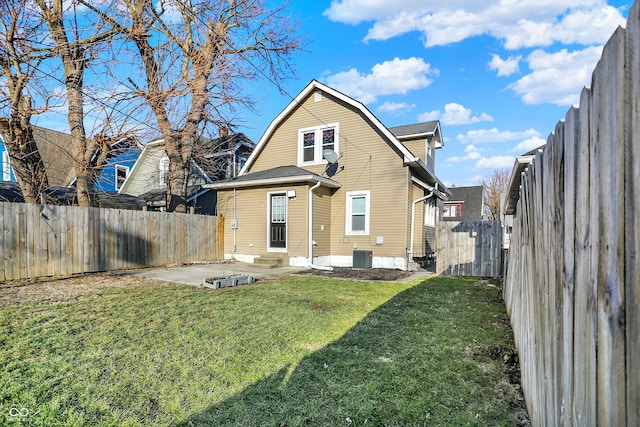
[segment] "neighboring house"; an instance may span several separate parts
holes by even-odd
[[[33,126],[33,135],[41,157],[44,164],[49,185],[52,186],[69,186],[75,177],[75,173],[73,165],[73,158],[71,150],[71,136],[65,133],[43,128],[37,126]],[[2,181],[17,182],[11,164],[11,160],[5,146],[4,137],[0,135],[0,154],[2,161],[2,173],[0,177]]]
[[[138,159],[142,151],[143,147],[137,138],[124,138],[111,145],[110,149],[111,155],[107,163],[103,168],[93,187],[98,191],[113,192],[118,192],[124,183],[137,159]]]
[[[482,185],[479,186],[455,187],[450,188],[452,194],[450,198],[442,204],[442,221],[481,221],[484,219],[483,210],[484,202],[483,195],[484,191]]]
[[[135,210],[144,210],[146,207],[146,203],[143,199],[128,195],[109,192],[96,191],[98,207],[105,208]],[[77,205],[77,194],[75,189],[70,187],[51,187],[44,192],[45,202],[48,204],[73,206],[71,205]],[[4,202],[23,203],[24,201],[20,188],[16,182],[4,181],[0,181],[0,201]]]
[[[536,153],[544,147],[544,145],[531,150],[516,158],[509,180],[508,186],[504,195],[504,200],[501,204],[501,213],[504,223],[504,235],[503,240],[506,244],[505,249],[509,248],[513,222],[513,216],[515,215],[516,209],[520,196],[520,189],[522,174],[532,162]]]
[[[218,214],[225,217],[224,236],[225,257],[247,262],[261,262],[266,259],[274,259],[280,264],[324,268],[331,266],[362,266],[362,257],[366,268],[369,258],[373,267],[413,269],[415,257],[426,257],[434,242],[426,242],[427,229],[435,229],[438,199],[446,199],[450,192],[434,175],[435,149],[442,146],[442,137],[438,121],[389,129],[382,124],[363,104],[317,81],[312,81],[271,123],[237,178],[211,183],[204,186],[218,191]]]
[[[41,157],[44,163],[48,181],[51,187],[75,186],[75,174],[72,150],[71,135],[65,133],[39,127],[33,125],[33,135]],[[96,191],[111,192],[116,192],[118,185],[123,183],[130,168],[135,162],[141,151],[141,146],[135,138],[123,138],[110,146],[110,158],[98,177],[94,187]],[[0,155],[2,160],[0,181],[16,182],[10,158],[5,146],[3,138],[0,134]]]
[[[212,139],[200,138],[195,149],[191,168],[188,180],[188,205],[194,208],[195,213],[214,215],[216,211],[216,192],[202,186],[205,184],[235,176],[246,162],[255,145],[248,137],[241,133],[230,135],[223,129],[219,138]],[[169,166],[169,159],[165,150],[164,139],[158,139],[146,144],[119,191],[128,194],[140,197],[146,200],[149,209],[164,211],[166,207],[166,177]]]
[[[503,235],[503,249],[509,249],[513,226],[513,214],[505,214],[504,211],[506,200],[506,191],[500,194],[500,220],[502,225]]]

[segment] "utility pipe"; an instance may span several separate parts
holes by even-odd
[[[328,271],[333,271],[333,268],[324,266],[314,265],[312,256],[313,252],[313,191],[318,188],[321,184],[321,182],[317,180],[316,184],[310,187],[308,197],[308,225],[309,245],[308,243],[309,266],[310,268],[319,270]]]
[[[237,221],[237,212],[236,199],[237,195],[236,192],[236,188],[234,188],[234,194],[233,192],[234,202],[234,207],[233,220],[235,223],[235,227],[231,227],[233,228],[233,252],[235,255],[237,251],[236,242]]]
[[[411,220],[410,244],[408,255],[408,263],[412,263],[413,253],[414,237],[415,231],[414,233],[415,217],[415,208],[416,204],[425,200],[433,196],[435,190],[432,188],[429,194],[413,201],[412,205]]]

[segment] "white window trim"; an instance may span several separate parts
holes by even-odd
[[[288,238],[289,230],[289,220],[288,203],[288,199],[286,196],[286,191],[276,191],[272,192],[267,192],[267,214],[266,225],[267,223],[266,232],[266,242],[267,252],[277,252],[284,253],[288,252],[289,236]],[[285,195],[285,227],[286,232],[285,239],[285,248],[275,248],[270,246],[270,233],[271,211],[271,195]]]
[[[364,190],[362,191],[352,191],[346,193],[346,206],[345,229],[345,234],[354,236],[361,235],[369,235],[370,231],[370,190]],[[365,198],[365,231],[355,231],[351,229],[352,225],[352,199],[356,197],[362,197],[363,195]]]
[[[123,170],[125,171],[125,175],[124,180],[122,183],[123,185],[129,175],[130,169],[130,167],[116,164],[114,169],[115,171],[115,178],[114,176],[115,182],[115,186],[114,187],[116,191],[119,191],[122,187],[122,185],[118,186],[118,169]]]
[[[334,151],[339,152],[339,123],[329,123],[331,124],[298,129],[298,166],[315,165],[329,163],[322,157],[322,130],[334,129]],[[304,161],[303,139],[303,135],[312,131],[315,133],[314,161]]]

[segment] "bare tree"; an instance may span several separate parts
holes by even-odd
[[[77,1],[63,2],[63,0],[35,0],[40,9],[43,19],[49,30],[49,35],[54,42],[53,51],[62,64],[64,72],[63,82],[66,89],[66,97],[68,105],[68,112],[67,116],[71,135],[76,181],[77,198],[79,206],[94,206],[97,202],[93,187],[97,174],[108,157],[106,154],[111,142],[121,136],[108,137],[104,135],[88,139],[84,123],[86,118],[85,105],[86,100],[84,83],[85,73],[87,69],[98,55],[101,43],[111,41],[116,32],[114,28],[98,26],[98,20],[91,22],[86,15],[78,17]],[[87,28],[93,28],[89,33],[85,34]]]
[[[493,170],[491,175],[484,178],[482,182],[484,194],[484,209],[489,219],[495,221],[500,220],[500,199],[501,193],[505,192],[509,182],[510,172],[507,168]]]
[[[0,65],[5,84],[0,86],[0,91],[4,99],[3,110],[8,113],[0,121],[0,131],[3,135],[4,144],[12,162],[13,171],[26,203],[38,203],[43,192],[48,186],[46,171],[32,132],[31,116],[39,111],[33,107],[29,87],[34,81],[33,77],[41,61],[47,57],[47,52],[35,46],[41,22],[30,7],[28,0],[16,1],[1,0],[0,5]]]
[[[241,83],[255,77],[258,72],[273,82],[279,82],[292,73],[287,64],[290,55],[301,46],[294,32],[296,24],[287,20],[283,5],[275,10],[266,9],[264,0],[240,0],[224,2],[167,0],[155,4],[150,0],[124,0],[98,7],[85,0],[79,0],[87,7],[101,14],[106,23],[117,28],[132,45],[142,64],[143,74],[138,77],[132,72],[126,79],[132,89],[146,104],[152,112],[164,140],[169,166],[167,178],[167,206],[169,211],[185,212],[187,207],[188,178],[195,147],[199,138],[212,126],[229,126],[227,115],[232,114],[239,104],[251,106],[251,99],[242,93]],[[114,11],[125,11],[121,15]]]

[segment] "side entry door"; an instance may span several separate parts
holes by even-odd
[[[270,222],[269,245],[270,248],[286,248],[286,213],[286,194],[270,194]]]

